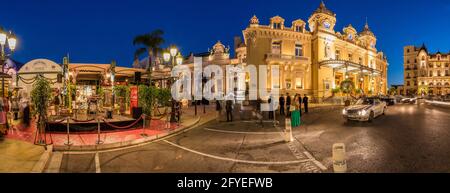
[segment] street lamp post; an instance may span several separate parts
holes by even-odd
[[[1,27],[0,28],[0,33],[1,59],[0,57],[1,70],[2,86],[2,97],[5,97],[5,78],[10,78],[10,76],[4,73],[4,66],[7,60],[13,53],[16,47],[17,41],[15,34],[10,31],[9,34]],[[6,50],[7,46],[8,46],[10,53],[8,54],[6,53],[7,49]]]
[[[163,53],[163,58],[166,63],[171,63],[173,69],[174,66],[175,68],[175,65],[181,65],[183,61],[183,60],[182,56],[177,47],[173,46],[171,46],[167,51]],[[170,122],[173,123],[177,122],[176,118],[175,117],[175,102],[177,101],[172,101],[171,106],[171,113]]]

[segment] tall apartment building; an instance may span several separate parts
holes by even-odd
[[[404,46],[404,87],[406,95],[412,95],[416,94],[423,95],[445,95],[450,94],[450,76],[449,72],[450,68],[450,53],[440,53],[442,52],[432,53],[428,52],[426,46],[422,45],[421,47],[411,46]]]

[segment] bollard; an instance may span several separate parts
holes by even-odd
[[[70,117],[65,118],[67,119],[67,140],[64,144],[67,146],[71,146],[72,144],[70,141],[70,127],[69,123],[70,121]]]
[[[285,140],[287,143],[292,142],[294,141],[292,133],[291,119],[289,118],[288,117],[285,121],[285,129],[284,133],[285,137]]]
[[[141,136],[144,137],[148,137],[148,136],[145,132],[145,121],[146,115],[144,114],[142,115],[143,121],[143,128]]]
[[[333,164],[334,172],[337,173],[346,173],[347,171],[346,155],[345,144],[341,143],[337,143],[333,145],[332,150],[333,156],[332,154],[333,160]]]
[[[98,138],[96,142],[97,145],[103,144],[103,141],[101,141],[100,136],[101,131],[100,126],[100,120],[97,116],[98,128],[98,132],[97,132],[98,134]]]
[[[170,118],[168,115],[165,121],[165,129],[167,129],[167,130],[171,128]]]

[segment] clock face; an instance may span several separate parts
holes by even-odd
[[[348,35],[348,40],[353,40],[353,35],[351,34]]]
[[[328,21],[326,21],[324,22],[324,26],[326,29],[330,29],[331,25]]]

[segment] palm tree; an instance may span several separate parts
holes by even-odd
[[[141,68],[139,61],[139,57],[148,51],[147,50],[146,48],[139,48],[135,51],[134,58],[134,62],[133,67],[137,68]]]
[[[152,64],[156,66],[156,58],[159,52],[162,50],[160,46],[164,43],[163,35],[164,33],[162,30],[158,29],[149,33],[141,35],[136,36],[133,41],[133,45],[138,46],[144,46],[139,48],[138,48],[135,53],[135,57],[137,57],[142,54],[146,52],[148,53],[148,64],[147,68],[148,72],[150,86],[151,86]]]
[[[164,42],[163,36],[164,32],[162,30],[158,29],[146,34],[136,36],[133,41],[133,45],[138,46],[143,46],[139,48],[138,48],[135,53],[135,59],[139,57],[141,55],[146,52],[148,53],[148,65],[147,67],[149,83],[149,90],[151,90],[152,84],[152,66],[156,65],[156,59],[158,55],[158,53],[162,50],[161,46]],[[152,113],[150,112],[147,118],[143,118],[148,120],[148,121],[149,126],[152,118]],[[152,104],[153,102],[152,100],[153,96],[150,96],[150,102],[148,103]]]

